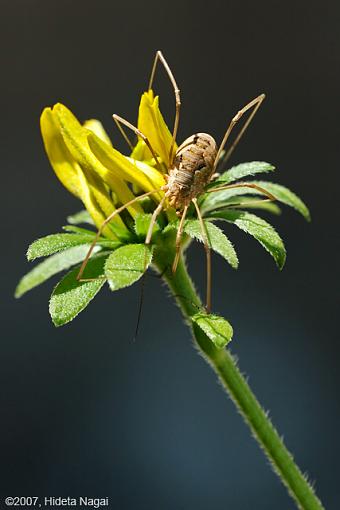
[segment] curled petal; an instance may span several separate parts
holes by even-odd
[[[41,130],[45,149],[54,170],[57,176],[64,186],[73,194],[79,198],[81,198],[81,189],[78,172],[79,170],[79,166],[70,153],[64,142],[63,138],[60,131],[59,125],[51,109],[52,108],[45,108],[42,113],[40,121]]]
[[[138,124],[138,128],[148,139],[153,149],[161,158],[168,168],[170,164],[170,159],[169,159],[172,140],[172,135],[169,130],[159,109],[159,96],[154,97],[153,91],[150,90],[142,95],[139,109]],[[148,149],[147,151],[149,160],[153,157]],[[176,150],[178,146],[174,145],[174,150]]]
[[[102,124],[99,120],[95,119],[89,119],[83,123],[83,127],[91,131],[99,138],[108,144],[112,146],[112,145],[111,141]]]
[[[50,108],[45,108],[41,116],[40,122],[42,135],[45,148],[51,164],[58,178],[67,189],[78,198],[81,199],[98,228],[108,215],[115,210],[114,206],[108,192],[101,181],[90,175],[86,176],[81,166],[73,157],[65,143],[63,138],[58,120]],[[121,218],[117,215],[113,221],[117,228],[127,230]],[[117,239],[110,228],[106,228],[104,234],[110,238]]]
[[[139,166],[139,162],[131,159],[124,156],[118,151],[106,144],[92,133],[90,133],[88,137],[88,143],[93,153],[100,162],[113,174],[117,174],[123,177],[126,181],[130,182],[145,191],[150,191],[159,188],[165,184],[164,176],[155,168],[149,165],[143,163]]]
[[[99,198],[93,185],[89,185],[85,176],[79,166],[79,184],[82,190],[81,194],[81,198],[86,208],[90,214],[98,229],[102,224],[108,215],[103,214],[95,195]],[[117,214],[112,221],[118,226],[116,227],[127,230],[126,228],[120,217],[119,218]],[[103,232],[106,237],[113,239],[117,239],[117,236],[111,231],[110,227],[106,227]],[[112,211],[114,210],[114,206],[112,204]]]
[[[141,139],[140,139],[135,146],[131,154],[131,158],[137,160],[147,162],[151,161],[152,155],[150,155],[150,152],[145,142]]]
[[[84,170],[98,175],[105,183],[117,196],[119,202],[126,203],[135,197],[124,180],[124,175],[115,167],[115,171],[107,167],[97,158],[89,144],[89,140],[95,140],[99,145],[109,149],[113,149],[99,138],[92,132],[82,126],[71,112],[63,104],[56,104],[52,110],[58,120],[64,141],[71,154]],[[127,208],[133,217],[142,211],[141,205],[136,202]],[[122,159],[127,159],[116,151]]]

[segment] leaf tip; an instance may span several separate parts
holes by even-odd
[[[24,292],[21,286],[21,279],[15,289],[14,293],[14,297],[17,299],[21,297],[24,293]]]
[[[286,259],[286,253],[285,251],[284,255],[277,260],[277,265],[279,270],[282,271],[285,265]]]
[[[62,313],[61,315],[60,312],[55,305],[54,298],[54,290],[50,298],[49,305],[49,312],[53,325],[57,328],[62,326],[73,320],[73,319],[79,312],[74,316],[69,317],[65,317]],[[58,283],[57,285],[55,288],[58,288]]]
[[[231,264],[232,268],[236,270],[238,269],[239,265],[239,260],[236,254],[236,258]]]
[[[27,260],[29,261],[33,261],[36,257],[35,257],[33,252],[31,248],[32,245],[30,245],[27,250],[26,255]]]
[[[53,322],[54,327],[58,328],[64,325],[65,324],[67,323],[57,321],[56,319],[51,316],[52,324]]]

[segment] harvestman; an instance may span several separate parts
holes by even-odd
[[[165,206],[167,200],[169,206],[175,208],[180,220],[176,238],[176,252],[171,271],[176,271],[179,260],[184,223],[190,203],[194,204],[201,229],[206,254],[207,266],[206,293],[206,310],[210,313],[211,305],[211,258],[209,241],[206,229],[196,198],[204,192],[205,188],[214,178],[219,161],[227,141],[235,125],[248,110],[252,110],[250,115],[232,144],[222,159],[223,163],[227,161],[265,98],[265,94],[261,94],[246,105],[232,118],[218,149],[215,140],[211,135],[204,133],[197,133],[187,138],[174,153],[174,150],[180,117],[180,91],[170,68],[161,51],[157,51],[153,64],[148,89],[151,91],[158,62],[161,62],[173,86],[176,103],[176,110],[169,156],[170,162],[168,172],[165,176],[166,184],[160,188],[142,194],[118,208],[112,214],[107,217],[100,227],[79,270],[77,281],[90,281],[94,279],[82,279],[83,272],[98,240],[105,226],[118,214],[137,201],[160,191],[165,192],[161,200],[152,215],[145,241],[146,246],[150,244],[153,230],[157,217]],[[146,143],[157,165],[161,164],[147,137],[136,127],[114,113],[113,118],[128,144],[133,148],[121,124],[130,129]],[[208,189],[208,193],[232,188],[245,187],[256,189],[266,196],[270,200],[275,200],[274,196],[264,189],[253,183],[242,182],[238,184],[224,185]]]

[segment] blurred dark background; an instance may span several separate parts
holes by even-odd
[[[67,496],[110,497],[110,508],[120,510],[288,509],[295,508],[211,371],[193,349],[188,331],[166,292],[154,278],[148,278],[139,338],[132,342],[139,297],[138,285],[113,295],[106,288],[73,323],[56,330],[48,316],[48,299],[55,281],[49,281],[17,302],[12,296],[17,280],[32,267],[25,260],[25,252],[32,239],[59,231],[67,215],[82,207],[58,182],[46,158],[39,133],[39,116],[43,107],[62,100],[82,120],[93,117],[101,119],[118,147],[125,148],[110,118],[115,111],[135,123],[139,96],[146,86],[155,50],[162,49],[174,72],[183,94],[180,140],[196,131],[206,131],[220,140],[232,115],[249,100],[265,90],[267,98],[233,157],[233,163],[262,159],[277,165],[275,180],[297,191],[311,208],[313,222],[309,225],[294,211],[285,209],[283,216],[271,219],[287,243],[288,257],[284,270],[280,273],[267,253],[247,235],[228,226],[228,232],[240,255],[240,269],[235,273],[217,254],[213,258],[213,286],[214,310],[230,319],[236,332],[231,346],[259,399],[270,414],[303,471],[307,470],[327,508],[339,509],[339,385],[340,379],[337,307],[337,198],[339,187],[339,4],[335,2],[228,2],[224,1],[152,2],[2,0],[0,8],[1,76],[1,203],[3,207],[2,250],[6,258],[2,263],[1,390],[1,496]],[[171,121],[174,110],[173,93],[164,73],[159,72],[156,85],[164,113]],[[203,292],[205,270],[203,247],[194,245],[188,254],[191,272]]]

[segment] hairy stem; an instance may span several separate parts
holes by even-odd
[[[238,368],[235,360],[228,350],[218,350],[200,328],[191,322],[190,317],[196,313],[202,306],[186,268],[183,258],[181,258],[178,265],[177,272],[173,275],[169,269],[164,272],[163,278],[169,287],[193,333],[194,339],[199,350],[218,376],[224,387],[253,433],[255,438],[270,461],[276,473],[287,488],[289,493],[296,503],[297,507],[304,510],[319,510],[324,508],[315,494],[313,489],[296,464],[264,410],[260,405],[245,379]],[[168,260],[170,254],[165,252],[158,252],[156,264],[161,273],[167,268],[172,267]]]

